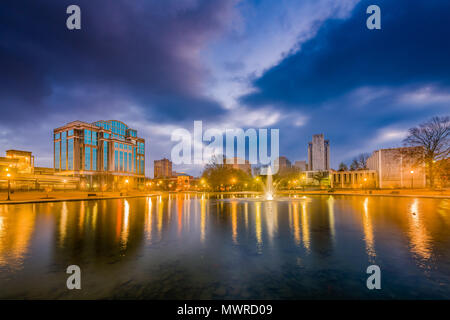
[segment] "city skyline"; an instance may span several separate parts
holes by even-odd
[[[445,18],[450,14],[450,4],[439,1],[377,1],[382,10],[382,30],[368,30],[365,26],[367,1],[343,1],[337,4],[332,1],[178,1],[167,7],[156,3],[128,3],[119,1],[104,8],[101,3],[77,2],[83,13],[82,30],[70,32],[65,26],[67,4],[42,1],[39,5],[30,1],[4,2],[0,11],[0,27],[4,35],[0,40],[1,53],[0,66],[10,80],[0,84],[0,98],[3,114],[0,120],[0,143],[4,149],[32,150],[38,166],[53,167],[52,129],[75,119],[91,123],[99,119],[121,119],[150,141],[146,146],[146,176],[152,176],[154,160],[170,156],[170,133],[177,128],[191,129],[194,120],[202,120],[209,127],[267,127],[280,129],[280,154],[293,161],[307,159],[307,145],[312,135],[323,132],[331,142],[330,167],[337,168],[339,161],[348,161],[359,153],[400,146],[408,129],[435,115],[445,115],[450,102],[449,85],[449,66],[450,45],[445,40],[450,34]],[[200,175],[200,167],[174,166],[174,170]],[[45,20],[46,15],[60,18]],[[33,140],[28,131],[33,127]]]

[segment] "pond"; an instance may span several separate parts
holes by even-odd
[[[450,200],[400,197],[316,195],[265,201],[254,196],[195,194],[186,193],[137,198],[10,205],[0,205],[0,298],[17,299],[311,299],[450,299]],[[78,265],[81,270],[81,290],[69,290],[66,286],[68,265]],[[381,273],[381,290],[369,290],[366,285],[369,265],[379,265]]]

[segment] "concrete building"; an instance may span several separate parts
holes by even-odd
[[[154,178],[172,177],[173,174],[172,169],[172,163],[169,159],[164,158],[163,159],[154,161]]]
[[[308,145],[308,171],[325,171],[330,169],[330,147],[329,140],[325,140],[323,134],[317,134],[313,136],[312,141]]]
[[[87,188],[105,186],[109,189],[118,189],[124,187],[124,182],[134,187],[145,181],[145,140],[137,136],[137,131],[130,128],[122,122],[115,120],[101,121],[90,123],[78,121],[71,122],[62,127],[54,129],[54,166],[56,174],[74,177],[81,177],[85,183]]]
[[[296,162],[295,160],[294,167],[300,170],[301,171],[307,171],[308,169],[306,161],[301,161],[297,160]]]
[[[417,156],[412,156],[413,152],[412,148],[391,148],[389,149],[382,149],[374,151],[367,161],[367,165],[370,170],[375,170],[378,174],[378,186],[381,188],[422,188],[426,186],[426,176],[423,164],[418,161]]]
[[[334,188],[353,188],[357,189],[372,188],[376,188],[379,186],[378,175],[376,170],[366,170],[344,171],[338,171],[330,170],[330,186]]]
[[[32,190],[39,190],[50,186],[53,189],[74,189],[78,187],[80,180],[79,178],[67,177],[55,175],[55,170],[52,168],[42,168],[34,166],[34,157],[31,152],[18,150],[8,150],[6,153],[6,157],[0,157],[0,188],[3,189],[7,188],[7,183],[10,179],[12,190],[23,190],[27,191]]]

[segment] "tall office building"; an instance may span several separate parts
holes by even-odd
[[[154,161],[154,178],[157,178],[172,177],[172,162],[166,158],[162,158],[164,159]]]
[[[308,170],[313,171],[324,171],[330,169],[330,147],[329,140],[324,140],[324,134],[317,134],[313,136],[312,141],[308,145]]]
[[[54,168],[58,174],[70,176],[80,176],[85,178],[87,184],[91,186],[102,184],[110,184],[109,187],[115,188],[125,181],[129,183],[142,183],[145,178],[145,140],[137,136],[137,131],[130,128],[122,122],[114,120],[105,121],[101,120],[91,124],[79,121],[75,121],[54,130]]]
[[[292,165],[290,161],[287,157],[283,156],[279,156],[275,161],[275,171],[273,172],[281,173],[285,172],[292,167]]]

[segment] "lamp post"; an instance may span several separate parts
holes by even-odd
[[[10,173],[6,173],[8,174],[6,175],[8,179],[8,194],[7,201],[8,201],[12,200],[10,198],[10,181],[11,175]]]
[[[413,189],[413,177],[414,171],[412,170],[410,171],[411,175],[411,189]]]
[[[129,189],[128,191],[129,185],[129,181],[127,178],[125,181],[127,188],[127,197],[128,195]]]

